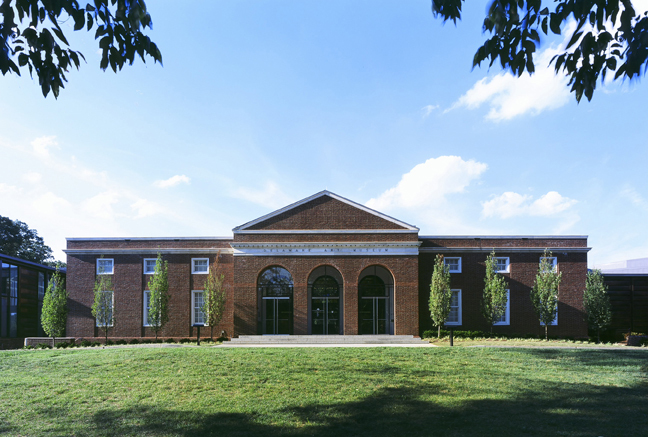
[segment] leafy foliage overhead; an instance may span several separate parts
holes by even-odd
[[[33,262],[44,264],[53,265],[52,251],[50,247],[44,244],[43,238],[38,235],[37,231],[29,228],[28,225],[18,220],[14,221],[7,217],[0,216],[0,253]]]
[[[81,53],[70,48],[68,41],[60,24],[71,18],[74,24],[74,31],[85,29],[90,32],[95,27],[95,37],[102,52],[100,68],[105,70],[110,66],[114,72],[120,71],[126,62],[132,65],[137,55],[145,62],[145,54],[151,56],[155,62],[163,63],[161,53],[155,43],[141,31],[147,27],[152,28],[151,18],[147,11],[144,0],[96,0],[82,8],[76,0],[0,0],[0,70],[3,75],[14,73],[21,76],[21,70],[27,67],[32,77],[36,74],[44,96],[51,91],[57,98],[66,81],[66,74],[71,66],[79,68],[80,59],[86,60]]]
[[[552,61],[557,74],[561,71],[570,78],[569,84],[578,102],[584,94],[591,101],[598,80],[603,81],[608,73],[613,73],[615,78],[637,78],[645,69],[648,62],[648,13],[636,12],[630,0],[556,0],[552,2],[539,0],[492,0],[489,5],[482,29],[492,35],[477,51],[473,60],[473,67],[488,59],[490,67],[499,59],[501,66],[519,76],[524,72],[533,73],[535,69],[533,56],[541,40],[541,34],[548,35],[553,34],[560,35],[568,21],[573,19],[576,25],[563,52],[555,56]],[[432,0],[432,12],[444,21],[461,19],[463,0]]]

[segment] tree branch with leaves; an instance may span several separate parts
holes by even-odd
[[[81,59],[85,60],[83,54],[70,48],[69,43],[60,24],[70,19],[74,24],[74,31],[85,29],[89,32],[95,27],[95,40],[99,40],[101,54],[100,69],[105,70],[110,66],[115,73],[127,63],[132,65],[137,55],[145,63],[145,55],[152,57],[154,61],[162,64],[162,55],[155,43],[141,31],[152,28],[152,21],[144,0],[95,0],[83,7],[75,0],[0,0],[0,70],[3,75],[12,74],[21,75],[21,69],[27,68],[31,76],[35,73],[44,96],[48,95],[50,91],[57,97],[67,81],[66,74],[71,67],[79,68]]]
[[[645,73],[648,62],[648,13],[636,10],[631,0],[557,0],[552,2],[539,0],[491,0],[483,24],[483,32],[492,35],[477,50],[473,59],[473,67],[487,61],[491,67],[498,59],[501,66],[519,77],[526,71],[530,74],[535,72],[534,54],[541,41],[541,35],[559,35],[565,30],[567,23],[573,20],[575,24],[566,46],[551,61],[556,72],[569,76],[569,85],[578,102],[584,94],[590,101],[598,82],[603,82],[608,74],[613,74],[615,79],[634,79]],[[449,20],[455,22],[461,19],[464,0],[432,0],[432,13],[445,22]]]

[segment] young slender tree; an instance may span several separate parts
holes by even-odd
[[[168,284],[168,266],[167,261],[163,261],[160,253],[158,253],[154,273],[150,279],[148,285],[150,292],[150,304],[148,314],[148,323],[155,333],[156,341],[160,332],[169,320],[168,311],[168,303],[169,299]]]
[[[55,345],[55,337],[62,337],[65,332],[68,310],[67,301],[69,296],[65,288],[65,280],[61,274],[58,265],[56,270],[48,284],[46,292],[43,298],[43,304],[41,316],[41,324],[46,334],[51,337]]]
[[[550,251],[546,249],[543,256],[540,261],[538,271],[535,282],[530,294],[531,300],[538,318],[545,328],[545,339],[548,340],[548,327],[555,319],[557,315],[558,303],[559,285],[563,274],[558,272],[551,261],[552,255]]]
[[[97,275],[95,282],[93,293],[94,293],[94,301],[91,309],[92,313],[96,320],[96,325],[104,330],[106,345],[108,340],[108,329],[114,325],[115,321],[113,301],[113,297],[114,289],[111,276],[109,275]]]
[[[212,341],[214,327],[220,322],[223,316],[226,300],[224,285],[224,275],[221,270],[219,265],[220,253],[218,253],[204,284],[203,295],[203,304],[201,309],[205,315],[207,325],[210,325],[210,334]]]
[[[433,272],[431,279],[429,303],[430,314],[434,324],[438,327],[438,337],[440,337],[441,331],[441,327],[448,317],[450,310],[452,296],[452,292],[450,288],[450,276],[449,267],[444,264],[443,255],[437,254]]]
[[[604,283],[603,277],[600,270],[594,270],[588,272],[586,280],[586,287],[584,293],[584,304],[587,315],[589,326],[597,328],[597,340],[600,344],[600,330],[605,328],[610,325],[612,318],[612,311],[606,285]]]
[[[491,334],[493,331],[493,324],[505,314],[508,299],[505,280],[503,276],[497,273],[497,265],[495,257],[495,250],[487,256],[486,263],[486,274],[484,280],[485,284],[482,296],[482,303],[481,307],[483,316],[490,326]]]

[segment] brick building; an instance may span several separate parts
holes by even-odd
[[[112,275],[114,308],[116,321],[110,336],[124,338],[153,336],[153,332],[146,326],[147,286],[158,252],[169,264],[170,320],[161,335],[165,337],[185,337],[195,335],[192,324],[202,321],[201,303],[203,283],[217,258],[225,280],[227,299],[224,318],[214,332],[234,336],[245,334],[395,334],[418,334],[433,327],[426,307],[435,254],[443,254],[451,270],[453,295],[452,310],[447,324],[463,329],[488,329],[479,311],[487,253],[496,250],[499,269],[509,284],[509,306],[495,332],[539,335],[543,331],[528,298],[545,247],[552,251],[556,268],[563,273],[556,326],[550,328],[550,335],[581,337],[588,335],[583,315],[582,297],[587,269],[587,238],[583,236],[520,236],[492,237],[420,236],[418,228],[327,191],[323,191],[286,207],[235,228],[231,238],[69,238],[67,245],[67,281],[71,302],[68,323],[68,336],[91,337],[101,335],[90,310],[93,299],[93,285],[98,274]]]

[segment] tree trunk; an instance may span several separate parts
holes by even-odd
[[[548,341],[548,326],[549,325],[545,324],[545,340]]]
[[[211,326],[210,327],[210,337],[213,342],[213,328],[215,327]]]
[[[107,346],[108,336],[108,326],[105,326],[104,330],[105,332],[105,343],[104,347]]]
[[[53,336],[52,338],[53,340],[52,347],[54,348],[56,343],[55,340],[56,337]]]
[[[438,337],[440,340],[441,334],[441,325],[439,325],[438,328]]]
[[[600,343],[600,328],[597,328],[597,343]]]

